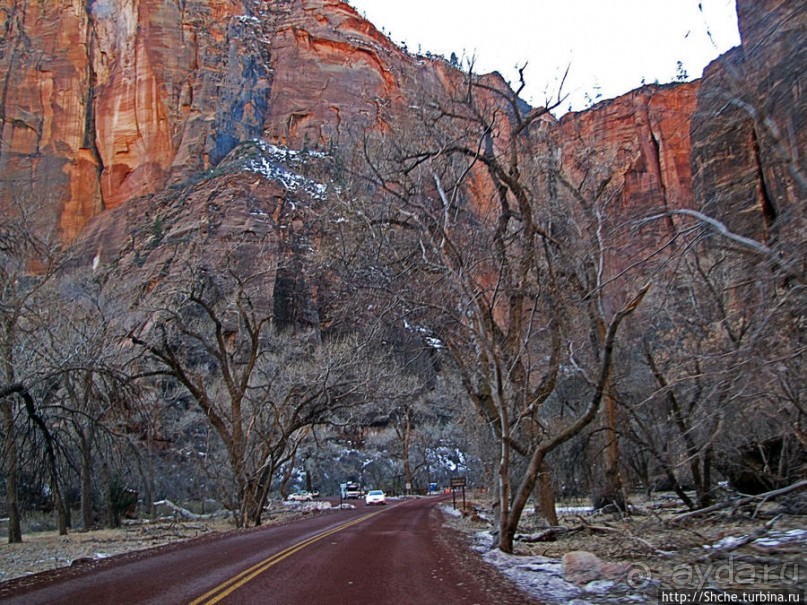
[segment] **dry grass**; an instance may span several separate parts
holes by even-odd
[[[65,536],[59,536],[57,531],[28,532],[23,535],[23,544],[0,544],[0,581],[71,565],[75,561],[83,559],[99,559],[127,552],[151,548],[208,534],[233,529],[233,523],[227,520],[218,519],[201,522],[183,522],[175,520],[165,520],[154,522],[131,522],[118,529],[103,529],[72,532]]]

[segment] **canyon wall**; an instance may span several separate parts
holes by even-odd
[[[630,266],[642,266],[644,271],[652,271],[647,262],[672,239],[677,228],[672,218],[664,218],[644,224],[646,217],[693,206],[690,127],[692,116],[697,110],[701,81],[664,86],[649,85],[615,99],[602,102],[586,111],[564,115],[559,124],[562,155],[562,170],[571,185],[585,193],[599,211],[600,224],[592,222],[588,231],[599,230],[606,245],[605,282]],[[629,294],[612,292],[616,301]]]
[[[721,217],[733,231],[769,243],[778,242],[786,247],[804,243],[807,228],[804,198],[807,188],[803,153],[807,146],[805,107],[805,67],[807,63],[807,13],[801,3],[784,0],[738,0],[739,21],[743,44],[710,66],[705,72],[697,107],[690,128],[693,140],[692,161],[695,204],[711,214]]]
[[[409,55],[391,42],[341,0],[93,0],[0,0],[0,74],[4,80],[0,102],[0,203],[5,210],[17,203],[42,206],[41,228],[57,231],[66,243],[86,234],[91,219],[94,246],[120,247],[133,228],[125,219],[149,197],[153,215],[183,187],[214,171],[237,146],[257,138],[299,149],[317,149],[354,144],[349,137],[361,127],[393,131],[399,117],[421,98],[444,93],[457,73],[444,61]],[[652,211],[694,206],[724,217],[729,226],[751,236],[769,238],[785,228],[790,236],[804,229],[802,213],[791,213],[803,194],[794,184],[801,176],[798,150],[805,148],[803,83],[805,15],[797,3],[780,0],[738,0],[743,45],[713,63],[699,82],[646,87],[563,118],[558,125],[564,165],[572,179],[584,177],[580,157],[599,157],[609,168],[609,205],[616,223]],[[662,223],[648,241],[625,240],[636,252],[656,244],[673,226]]]
[[[404,62],[409,70],[424,70],[345,3],[334,0],[191,0],[180,3],[170,0],[63,0],[0,0],[0,73],[4,79],[0,107],[0,193],[4,204],[42,202],[48,207],[42,228],[58,229],[64,241],[72,241],[92,217],[139,196],[153,194],[216,166],[238,143],[261,137],[295,146],[328,144],[339,136],[341,123],[375,123],[390,105],[401,102],[400,76]]]
[[[173,174],[202,169],[205,158],[221,150],[221,137],[231,130],[242,136],[258,135],[261,124],[238,110],[254,99],[264,105],[268,87],[268,57],[255,39],[258,34],[243,20],[240,0],[177,3],[163,0],[57,0],[49,3],[29,0],[1,0],[0,5],[0,71],[3,77],[3,95],[0,110],[2,146],[0,152],[1,192],[7,204],[12,197],[45,203],[52,211],[44,217],[45,227],[59,229],[64,240],[72,240],[92,217],[131,198],[161,190]],[[222,134],[214,127],[227,125]]]

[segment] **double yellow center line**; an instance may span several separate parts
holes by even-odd
[[[331,535],[362,522],[384,511],[382,510],[374,512],[366,514],[358,518],[317,534],[312,537],[291,546],[269,557],[234,576],[191,602],[189,605],[214,605],[271,567],[310,545]]]

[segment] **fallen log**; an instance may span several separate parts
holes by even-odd
[[[724,509],[734,507],[734,508],[757,501],[765,502],[770,499],[798,491],[807,487],[807,480],[801,480],[789,486],[770,491],[762,494],[745,496],[713,505],[708,507],[680,514],[672,518],[671,522],[676,523],[689,518],[694,517]]]
[[[660,556],[668,557],[673,554],[671,551],[666,551],[658,548],[648,541],[628,533],[626,534],[624,528],[618,528],[602,525],[596,525],[588,523],[585,519],[580,518],[583,524],[582,527],[593,532],[607,532],[619,534],[625,539],[635,541],[642,545],[650,551]]]
[[[563,526],[553,526],[531,534],[518,534],[515,536],[515,540],[526,543],[530,543],[555,541],[558,535],[564,534],[573,531],[568,528]]]
[[[167,499],[154,502],[154,506],[158,506],[163,505],[175,512],[178,515],[184,518],[194,520],[201,520],[210,519],[222,516],[222,512],[218,512],[209,514],[197,514],[175,504]]]

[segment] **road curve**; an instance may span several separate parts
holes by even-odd
[[[288,524],[231,533],[109,559],[87,569],[69,569],[0,584],[0,602],[11,604],[153,604],[167,605],[301,604],[334,605],[371,603],[466,604],[521,604],[531,602],[496,574],[467,555],[467,545],[454,543],[439,528],[436,498],[391,502],[385,507],[364,507],[319,514]]]

